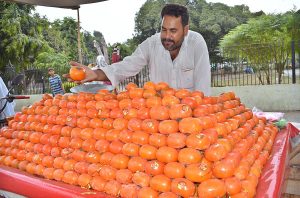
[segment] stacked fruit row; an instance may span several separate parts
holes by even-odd
[[[42,100],[22,109],[9,123],[8,127],[1,128],[0,137],[0,163],[9,166],[19,169],[38,176],[104,192],[113,196],[130,197],[221,197],[227,195],[231,197],[254,197],[262,169],[268,158],[278,129],[272,123],[267,123],[265,119],[258,118],[240,102],[233,92],[224,93],[218,96],[204,96],[202,92],[183,89],[175,90],[163,82],[159,83],[147,82],[141,89],[132,83],[127,84],[126,91],[115,94],[101,89],[97,94],[85,93],[58,95],[53,98],[45,93]]]

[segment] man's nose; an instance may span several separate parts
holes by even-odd
[[[170,39],[171,37],[171,32],[170,31],[166,31],[166,39]]]

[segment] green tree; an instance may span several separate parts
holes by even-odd
[[[10,60],[14,65],[18,65],[20,69],[25,69],[30,63],[32,58],[36,57],[41,51],[45,51],[48,47],[47,43],[43,38],[41,32],[43,27],[37,19],[37,16],[31,16],[31,11],[33,11],[34,7],[29,5],[17,4],[13,3],[9,3],[1,1],[0,4],[0,41],[0,54],[1,52],[0,61],[0,69],[2,69]]]
[[[48,68],[52,68],[57,72],[55,73],[63,74],[68,73],[69,67],[65,67],[68,65],[69,60],[64,54],[60,53],[54,52],[54,50],[48,50],[50,51],[40,53],[36,58],[35,62],[34,63],[35,67],[39,68],[37,69],[45,70],[45,72]]]
[[[147,0],[144,5],[140,8],[139,12],[136,14],[135,19],[135,31],[136,33],[135,38],[138,43],[142,42],[147,38],[151,36],[160,31],[160,13],[161,9],[165,3],[165,1],[163,0]]]
[[[43,37],[47,42],[47,43],[52,50],[53,48],[55,52],[59,53],[63,53],[65,50],[65,40],[62,39],[61,31],[57,28],[53,27],[52,24],[45,16],[41,17],[37,14],[35,15],[38,17],[36,17],[39,22],[42,26],[43,27],[42,32]]]
[[[232,29],[237,26],[241,24],[246,22],[252,16],[250,11],[248,7],[243,5],[239,6],[230,7],[224,4],[220,3],[207,3],[202,0],[194,1],[193,8],[190,8],[191,12],[191,29],[202,34],[207,43],[211,61],[214,62],[220,62],[221,58],[218,54],[218,41]]]
[[[54,30],[60,31],[61,37],[63,40],[64,47],[64,52],[66,56],[67,56],[69,60],[78,60],[78,56],[77,37],[77,21],[74,19],[70,17],[64,17],[63,20],[55,20],[51,25]]]
[[[287,27],[289,31],[291,39],[294,41],[295,41],[295,47],[297,53],[298,51],[299,62],[300,60],[300,10],[297,11],[293,10],[288,12],[288,22]]]
[[[274,63],[278,75],[277,77],[280,84],[282,80],[282,75],[288,58],[290,53],[291,30],[288,25],[290,21],[291,14],[287,13],[288,14],[267,15],[263,15],[259,17],[254,19],[250,19],[247,24],[240,25],[231,31],[220,41],[220,46],[223,51],[230,51],[230,49],[235,50],[235,54],[237,53],[241,53],[245,56],[249,63],[253,63],[252,64],[258,72],[258,77],[263,85],[263,75],[259,72],[264,72],[269,85],[271,83],[270,72],[270,67],[269,63]]]
[[[17,72],[27,69],[32,66],[38,67],[40,69],[44,69],[52,66],[57,71],[61,71],[62,66],[66,66],[70,60],[78,60],[77,33],[77,20],[66,16],[63,20],[57,20],[51,22],[44,16],[34,13],[35,7],[23,4],[9,3],[2,1],[0,3],[0,57],[0,70],[3,70],[5,66],[10,62],[16,66]],[[99,40],[104,39],[101,32],[95,31],[93,36],[92,34],[86,31],[81,31],[81,39],[82,53],[86,61],[83,63],[87,64],[97,56],[97,52],[93,45],[93,40]],[[64,74],[66,71],[62,71]]]

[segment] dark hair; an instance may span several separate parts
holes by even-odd
[[[189,20],[189,16],[188,11],[186,7],[178,4],[166,4],[162,10],[161,13],[161,18],[162,18],[166,15],[178,17],[181,16],[181,21],[183,26],[189,25],[188,24]]]

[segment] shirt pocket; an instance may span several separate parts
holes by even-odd
[[[180,88],[186,88],[184,89],[193,88],[194,84],[193,82],[194,78],[193,76],[194,72],[194,68],[190,67],[182,67],[180,70],[180,77],[179,75],[180,81]]]

